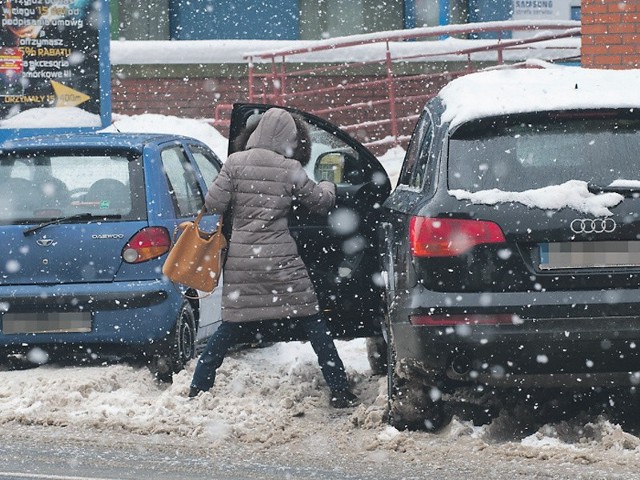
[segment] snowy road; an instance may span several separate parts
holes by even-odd
[[[146,369],[123,364],[82,367],[45,366],[29,370],[0,372],[0,478],[113,479],[358,479],[491,478],[499,480],[528,479],[591,479],[640,478],[640,439],[636,428],[623,428],[611,418],[590,411],[565,420],[541,420],[539,425],[525,427],[531,419],[546,415],[543,409],[528,409],[525,404],[507,410],[489,424],[478,426],[458,417],[442,433],[400,432],[384,424],[385,379],[369,374],[364,341],[337,342],[350,379],[363,404],[354,409],[335,410],[328,407],[328,394],[310,346],[296,342],[237,352],[225,360],[213,391],[190,401],[185,396],[194,365],[177,375],[171,386],[157,384]]]
[[[449,441],[443,446],[435,446],[420,459],[408,452],[363,452],[358,448],[346,450],[340,434],[336,438],[336,446],[330,451],[315,451],[311,448],[283,446],[266,449],[248,445],[231,444],[214,448],[201,440],[143,436],[135,438],[120,435],[61,430],[57,428],[22,427],[1,436],[5,445],[0,453],[0,479],[61,480],[149,480],[187,479],[246,480],[252,479],[273,480],[361,480],[398,479],[415,480],[429,478],[452,480],[471,477],[501,480],[526,479],[595,479],[638,478],[633,469],[619,466],[590,465],[585,458],[574,462],[552,458],[529,458],[468,450],[464,444],[456,452]],[[319,439],[321,444],[327,439]]]

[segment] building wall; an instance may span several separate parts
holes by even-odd
[[[110,12],[112,21],[111,26],[111,34],[113,39],[121,39],[134,40],[138,39],[151,40],[167,40],[170,38],[169,7],[169,0],[119,0],[110,2]]]
[[[278,2],[266,2],[259,0],[114,0],[110,2],[112,39],[143,40],[169,39],[176,40],[229,39],[319,40],[324,38],[404,28],[407,14],[407,6],[403,0],[387,0],[383,2],[376,0],[282,0]],[[464,3],[468,0],[451,0]],[[430,0],[434,2],[450,0]],[[411,28],[414,23],[407,23]]]
[[[624,69],[640,67],[640,4],[636,1],[604,0],[582,0],[582,43],[581,50],[582,66],[589,68]]]
[[[216,104],[237,101],[247,97],[247,79],[239,79],[218,77],[194,78],[156,78],[135,78],[115,79],[112,83],[112,110],[114,114],[138,115],[147,113],[168,115],[186,118],[200,118],[213,120]]]
[[[277,2],[257,0],[112,0],[109,7],[112,18],[112,38],[134,40],[166,39],[179,40],[224,39],[288,39],[317,40],[333,37],[417,27],[512,19],[524,20],[529,19],[566,20],[579,18],[580,0],[387,0],[284,0]]]

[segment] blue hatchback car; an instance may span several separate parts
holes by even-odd
[[[101,352],[130,355],[143,359],[161,380],[168,380],[194,356],[197,343],[205,341],[215,329],[220,315],[220,292],[201,300],[187,300],[161,272],[162,263],[170,246],[175,225],[194,216],[203,207],[205,190],[221,169],[221,162],[209,147],[195,139],[170,135],[110,133],[92,133],[11,140],[0,145],[0,237],[3,247],[0,257],[0,363],[11,356],[39,352],[38,361],[65,356],[91,356]],[[218,215],[205,215],[201,227],[213,230]]]

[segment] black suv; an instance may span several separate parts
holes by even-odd
[[[640,150],[640,73],[636,71],[598,71],[567,66],[544,69],[494,70],[467,75],[451,82],[425,106],[410,141],[398,183],[392,194],[388,176],[373,154],[334,125],[314,116],[287,107],[305,119],[311,131],[312,159],[307,171],[314,180],[328,179],[337,183],[337,208],[327,217],[314,217],[300,207],[290,216],[290,227],[309,270],[333,334],[341,338],[367,337],[371,369],[388,373],[390,423],[399,428],[438,428],[446,422],[444,400],[464,386],[589,387],[640,383],[640,298],[637,292],[640,278],[640,178],[635,154]],[[230,153],[244,125],[271,105],[236,104],[232,113]]]
[[[388,377],[391,424],[399,428],[439,428],[446,420],[444,401],[460,386],[578,387],[636,385],[640,382],[640,92],[636,86],[640,80],[638,71],[594,71],[571,66],[544,69],[494,70],[464,76],[450,83],[425,106],[410,141],[397,187],[383,205],[379,233],[387,312],[382,331],[388,347]]]

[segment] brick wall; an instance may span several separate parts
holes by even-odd
[[[582,41],[581,50],[582,66],[589,68],[624,69],[631,68],[640,68],[640,3],[636,0],[582,0],[581,6],[582,24]]]
[[[214,119],[215,104],[222,103],[230,103],[246,99],[248,92],[247,78],[213,77],[198,78],[194,77],[174,78],[125,78],[121,79],[116,77],[112,82],[112,109],[114,113],[133,115],[148,113],[168,115],[185,118],[195,118]]]
[[[168,115],[185,118],[214,119],[216,105],[248,101],[248,77],[216,76],[195,76],[176,78],[163,78],[150,76],[146,78],[121,76],[115,75],[112,84],[112,111],[116,114],[136,115],[148,113]],[[319,115],[340,126],[358,124],[389,117],[388,105],[377,105],[375,101],[388,99],[388,88],[382,84],[371,87],[360,87],[349,91],[299,96],[288,104],[305,111],[313,111],[353,103],[362,103],[358,109],[339,112],[324,112]],[[342,77],[323,76],[293,80],[288,85],[288,91],[300,92],[338,85],[343,81]],[[407,83],[399,82],[396,86],[396,95],[400,97],[429,92],[434,93],[446,82],[444,77],[438,81],[415,81]],[[390,125],[378,125],[374,124],[349,132],[361,141],[378,140],[390,135]],[[396,106],[398,117],[414,115],[420,112],[424,104],[424,98],[411,101],[398,102]],[[415,123],[414,119],[398,123],[399,135],[409,135]],[[225,136],[228,132],[225,124],[216,124],[216,128]],[[229,110],[222,110],[221,120],[229,119]],[[355,76],[351,79],[372,80],[371,77]]]

